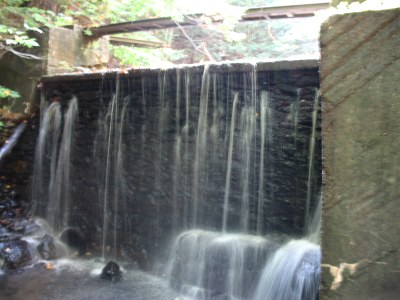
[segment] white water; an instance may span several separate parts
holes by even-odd
[[[267,263],[263,271],[254,295],[253,300],[285,299],[286,300],[309,300],[316,299],[319,288],[320,260],[320,250],[319,246],[306,240],[295,240],[289,242],[278,250]]]
[[[177,239],[171,253],[170,261],[167,273],[171,285],[183,294],[188,296],[199,295],[201,296],[194,299],[212,299],[223,296],[230,297],[227,299],[240,299],[250,296],[251,287],[257,279],[260,267],[259,263],[265,260],[268,255],[276,249],[277,245],[273,242],[260,237],[243,234],[227,234],[216,232],[197,230],[183,232]]]
[[[243,234],[231,234],[197,230],[185,232],[178,236],[171,252],[167,273],[171,286],[182,294],[194,299],[236,299],[267,300],[274,299],[297,300],[315,300],[319,289],[320,263],[320,246],[306,239],[298,240],[292,240],[281,245],[273,239]]]

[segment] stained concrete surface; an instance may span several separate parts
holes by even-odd
[[[400,210],[400,87],[399,82],[400,58],[400,9],[375,12],[367,12],[333,16],[321,28],[321,89],[323,105],[324,193],[322,246],[323,256],[322,299],[386,299],[399,299],[400,291],[400,224],[399,220]]]

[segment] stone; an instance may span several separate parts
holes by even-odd
[[[24,230],[24,234],[27,235],[34,235],[38,234],[42,231],[42,227],[38,224],[32,221],[29,221],[26,225]]]
[[[0,243],[12,241],[15,241],[21,239],[22,235],[21,234],[5,231],[0,231]]]
[[[29,224],[29,221],[25,219],[12,219],[11,221],[10,219],[10,224],[9,229],[12,231],[20,233],[24,233],[26,228]]]
[[[114,282],[118,281],[121,279],[122,275],[120,268],[118,264],[112,261],[109,261],[102,270],[101,275],[100,273],[100,278],[104,280],[108,280]]]
[[[42,238],[42,241],[38,244],[37,249],[39,253],[42,258],[47,260],[56,259],[57,257],[57,249],[56,245],[55,240],[51,235],[47,234]]]
[[[16,269],[30,264],[32,257],[31,253],[29,250],[29,246],[27,242],[23,240],[17,240],[19,241],[14,241],[2,244],[1,248],[0,253],[4,260],[4,269]]]

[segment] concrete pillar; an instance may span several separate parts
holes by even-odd
[[[323,105],[324,173],[323,224],[322,247],[323,254],[322,269],[323,269],[321,299],[347,299],[351,300],[384,299],[399,299],[400,291],[400,77],[400,9],[360,13],[332,16],[321,28],[321,89]]]
[[[108,40],[106,37],[96,38],[91,38],[84,35],[80,27],[74,26],[72,29],[68,28],[62,28],[56,27],[50,28],[49,33],[48,55],[47,66],[47,70],[46,74],[49,75],[79,71],[80,68],[105,66],[108,62],[109,56]]]

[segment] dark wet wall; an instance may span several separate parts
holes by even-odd
[[[72,200],[70,225],[78,227],[99,250],[105,241],[105,252],[131,257],[147,256],[165,256],[167,252],[166,244],[172,235],[186,229],[199,228],[218,231],[245,232],[256,234],[279,233],[302,236],[307,229],[307,219],[314,209],[320,191],[321,173],[320,121],[318,126],[311,170],[309,164],[313,106],[319,84],[317,67],[306,67],[289,70],[270,71],[248,65],[244,68],[211,68],[204,78],[203,67],[164,71],[154,70],[124,74],[110,73],[103,76],[85,75],[44,78],[43,92],[47,101],[61,101],[66,109],[68,101],[74,96],[78,97],[79,115],[76,126],[71,161],[70,195]],[[267,122],[263,132],[261,119]],[[262,101],[267,106],[262,113]],[[264,141],[260,136],[264,131]]]

